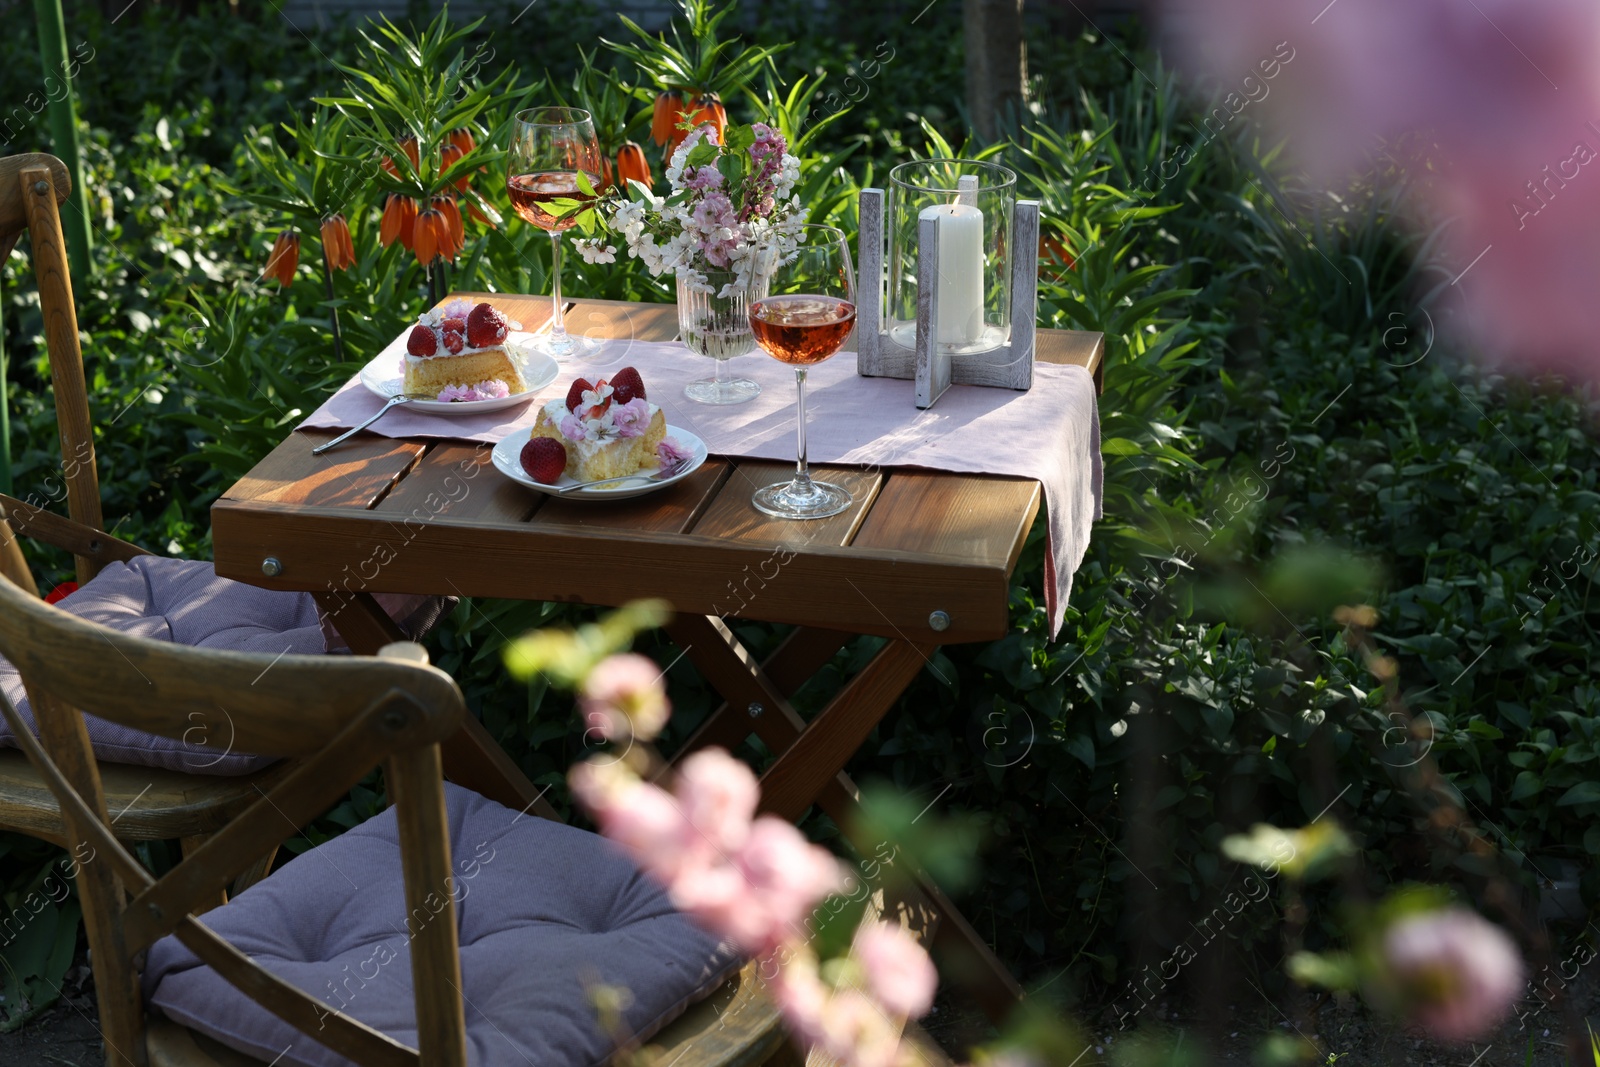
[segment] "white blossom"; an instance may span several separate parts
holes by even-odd
[[[607,264],[616,262],[616,247],[611,245],[605,245],[602,249],[600,240],[579,238],[572,243],[586,263],[593,264]]]

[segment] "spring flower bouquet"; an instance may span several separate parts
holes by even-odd
[[[666,172],[671,192],[663,198],[638,181],[628,181],[625,195],[614,195],[579,215],[578,223],[587,235],[599,227],[622,236],[630,252],[657,278],[670,272],[694,290],[726,297],[747,287],[753,271],[766,262],[766,249],[774,249],[779,259],[792,252],[805,217],[793,188],[799,173],[799,160],[788,152],[784,135],[763,123],[728,128],[720,142],[714,125],[706,122],[689,133],[673,153]],[[598,236],[576,240],[577,251],[590,263],[614,262],[617,249]],[[735,277],[716,292],[708,282],[708,272],[732,272]]]

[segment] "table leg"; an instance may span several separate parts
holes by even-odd
[[[543,792],[535,787],[474,716],[468,714],[460,730],[440,744],[445,777],[507,807],[561,822],[559,814],[543,798]],[[352,598],[314,594],[320,609],[326,612],[354,654],[373,655],[387,643],[409,640],[369,593],[359,593]]]
[[[820,725],[827,734],[841,728],[858,737],[855,748],[893,704],[923,662],[920,654],[907,661],[909,642],[892,642],[810,726],[801,719],[787,700],[849,637],[834,631],[797,630],[765,663],[760,665],[720,619],[679,614],[666,629],[727,703],[697,731],[676,758],[731,737],[730,748],[754,732],[779,758],[767,775],[780,768],[801,739]],[[919,870],[906,898],[897,905],[909,923],[933,925],[933,948],[944,969],[999,1025],[1024,997],[1021,986],[933,880]],[[839,744],[814,742],[784,786],[793,796],[819,782],[814,793],[791,817],[796,818],[813,802],[822,808],[865,856],[873,853],[881,843],[861,838],[858,822],[859,791],[842,769],[825,778],[826,764],[814,764],[812,756],[841,751]],[[839,701],[852,691],[866,726],[840,721]],[[863,687],[856,687],[895,644],[902,645]],[[762,704],[761,714],[752,717],[746,709],[752,701]],[[841,766],[855,750],[851,747],[834,766]],[[877,707],[865,706],[869,693]]]

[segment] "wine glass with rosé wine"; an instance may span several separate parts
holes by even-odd
[[[596,199],[602,167],[601,155],[591,115],[582,109],[562,107],[540,107],[519,112],[515,117],[512,148],[508,154],[507,190],[515,212],[525,221],[548,232],[552,239],[553,306],[550,331],[539,346],[558,360],[572,357],[581,345],[566,332],[560,283],[562,233],[576,224],[579,213]]]
[[[856,318],[855,273],[844,233],[835,227],[808,225],[799,228],[796,249],[776,261],[765,296],[751,304],[748,313],[756,343],[770,356],[795,367],[798,392],[798,452],[796,474],[790,482],[767,486],[755,492],[752,503],[758,510],[773,517],[802,520],[828,517],[844,511],[853,503],[850,493],[837,485],[812,480],[807,467],[805,388],[808,368],[835,355],[853,330]]]

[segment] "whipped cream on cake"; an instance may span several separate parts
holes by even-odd
[[[407,393],[436,396],[440,401],[468,401],[498,398],[527,391],[517,361],[505,344],[511,330],[521,328],[486,301],[476,304],[459,298],[421,316],[408,336],[406,355],[402,358],[403,390]]]

